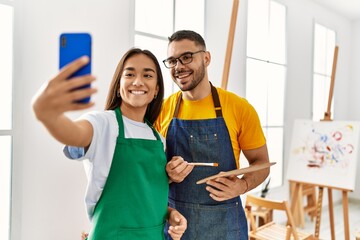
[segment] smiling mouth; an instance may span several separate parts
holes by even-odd
[[[129,92],[135,95],[145,95],[147,92],[146,91],[138,90],[129,90]]]
[[[179,79],[182,79],[187,77],[191,75],[192,73],[192,71],[184,71],[176,73],[175,74],[174,76]]]

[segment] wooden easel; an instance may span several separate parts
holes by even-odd
[[[239,4],[239,0],[234,0],[233,2],[231,19],[230,22],[230,26],[228,38],[227,47],[226,53],[222,80],[221,84],[221,88],[226,90],[227,88],[229,73],[230,66],[232,54],[233,45],[236,25],[238,8]]]
[[[320,227],[322,206],[323,192],[324,188],[328,189],[329,212],[329,216],[331,233],[331,239],[335,240],[334,214],[333,211],[333,203],[332,190],[334,189],[342,191],[343,216],[344,218],[344,228],[345,240],[350,240],[349,229],[349,225],[348,202],[348,192],[352,190],[347,189],[337,188],[329,186],[315,184],[311,184],[314,188],[318,186],[318,198],[316,206],[317,212],[316,217],[315,232],[315,236],[318,240]],[[336,69],[338,53],[339,46],[336,46],[334,52],[334,56],[332,69],[331,82],[330,86],[327,110],[324,115],[324,118],[320,121],[331,121],[331,106],[333,94]],[[291,209],[294,214],[298,213],[297,212],[298,202],[302,197],[302,188],[305,184],[309,185],[309,183],[300,182],[294,181],[288,181],[294,185],[291,197],[292,204],[291,205]],[[300,217],[304,217],[303,216],[300,212]]]
[[[337,46],[335,46],[333,61],[331,79],[328,101],[327,110],[324,114],[324,119],[321,121],[331,121],[331,106],[333,95],[334,86],[336,70],[338,54],[339,47]]]
[[[294,211],[293,210],[293,215],[295,224],[299,227],[304,228],[305,224],[305,213],[309,215],[311,219],[312,220],[316,218],[317,206],[316,187],[312,185],[308,184],[300,184],[298,192],[296,195],[297,199],[297,204]],[[294,186],[293,181],[290,181],[290,193],[292,194],[294,190]],[[303,206],[304,197],[307,201],[307,206]]]
[[[334,223],[333,202],[332,191],[333,189],[342,191],[343,216],[344,222],[344,228],[345,240],[350,240],[349,229],[349,225],[348,202],[348,192],[352,190],[337,188],[332,187],[323,185],[313,184],[295,181],[290,181],[291,184],[294,184],[294,186],[291,198],[292,202],[291,206],[291,210],[293,213],[296,212],[296,207],[298,203],[299,197],[298,195],[301,190],[303,184],[310,185],[314,187],[318,187],[318,192],[317,211],[315,229],[315,235],[316,239],[319,239],[320,226],[321,218],[322,206],[323,192],[324,188],[328,188],[329,213],[329,217],[331,233],[331,240],[335,240],[335,228]]]

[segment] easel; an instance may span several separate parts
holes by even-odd
[[[293,181],[288,181],[292,184],[294,184],[294,186],[291,197],[292,203],[290,207],[295,216],[297,212],[296,209],[298,206],[298,200],[302,199],[302,189],[305,183],[307,185],[311,184],[314,188],[318,186],[318,198],[316,207],[317,211],[316,217],[315,232],[315,236],[318,240],[319,236],[322,206],[323,192],[324,188],[328,188],[329,213],[330,226],[331,232],[331,239],[335,240],[334,214],[333,211],[333,203],[332,190],[334,189],[342,191],[343,216],[344,218],[344,228],[345,240],[350,240],[349,229],[349,225],[348,202],[348,195],[349,189],[337,188],[329,186]],[[333,94],[334,87],[334,83],[336,71],[338,52],[339,47],[336,45],[334,52],[334,56],[329,94],[327,110],[324,115],[324,119],[321,121],[331,121],[331,106]],[[302,212],[300,212],[300,217],[303,217]]]
[[[226,53],[222,80],[221,84],[221,88],[226,90],[227,88],[229,73],[230,66],[232,54],[233,45],[236,25],[238,8],[239,4],[239,0],[234,0],[233,2],[231,19],[230,22],[230,26],[228,38],[227,47]]]
[[[299,199],[297,200],[297,204],[294,211],[293,210],[293,215],[295,224],[299,227],[304,228],[305,222],[305,213],[306,213],[310,216],[311,220],[312,221],[315,217],[316,219],[317,206],[316,187],[310,184],[301,184],[298,191],[297,195],[296,195]],[[290,193],[293,193],[294,189],[294,186],[293,181],[289,181],[290,185]],[[303,202],[304,198],[306,198],[307,204],[306,206],[303,206]]]
[[[331,240],[335,240],[335,228],[334,223],[333,202],[332,191],[333,189],[342,191],[343,216],[344,222],[344,228],[345,240],[350,240],[349,229],[349,225],[348,202],[348,192],[352,190],[330,187],[330,186],[310,184],[314,187],[318,187],[318,196],[317,207],[316,205],[317,211],[315,229],[315,239],[319,239],[320,226],[322,206],[323,192],[324,188],[328,188],[329,213],[329,217],[331,233]],[[292,202],[291,206],[291,210],[293,213],[296,212],[295,208],[298,204],[299,196],[297,196],[301,190],[303,184],[309,185],[309,183],[290,181],[294,186],[293,191],[291,197]]]

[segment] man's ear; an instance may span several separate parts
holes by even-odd
[[[209,51],[205,51],[204,56],[205,54],[204,61],[206,66],[210,66],[209,65],[211,61],[211,55]]]

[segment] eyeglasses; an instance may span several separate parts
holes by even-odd
[[[178,61],[182,64],[185,65],[191,63],[193,60],[193,55],[197,53],[204,52],[206,52],[203,50],[199,50],[201,51],[193,52],[187,52],[181,55],[180,57],[176,58],[170,58],[163,60],[163,62],[166,68],[173,68],[177,65]]]

